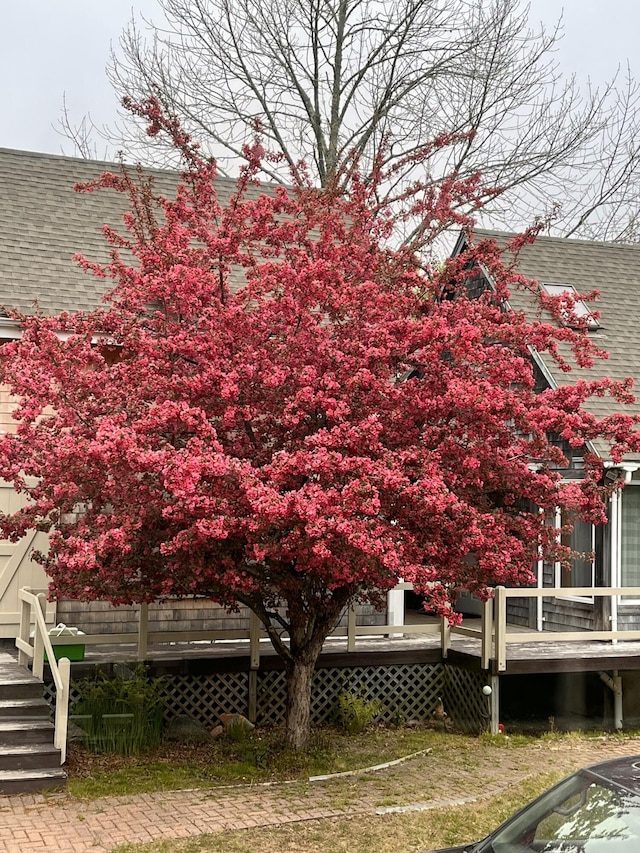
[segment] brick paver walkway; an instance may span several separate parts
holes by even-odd
[[[568,740],[516,749],[497,748],[473,754],[472,766],[465,768],[464,754],[458,763],[442,762],[441,770],[429,764],[429,756],[378,773],[348,778],[349,797],[335,795],[346,780],[337,779],[305,785],[296,783],[236,788],[181,791],[99,799],[89,802],[78,801],[65,794],[0,797],[0,852],[7,853],[106,853],[119,843],[186,837],[224,830],[233,830],[334,817],[346,814],[375,814],[382,811],[377,802],[380,794],[371,778],[380,774],[402,773],[402,785],[397,788],[408,793],[405,802],[398,804],[409,807],[434,808],[463,800],[491,796],[519,780],[539,772],[557,770],[569,772],[580,766],[616,756],[640,754],[640,739],[603,738],[594,741]]]

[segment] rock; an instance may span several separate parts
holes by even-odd
[[[244,716],[238,713],[233,714],[220,714],[220,721],[225,729],[234,728],[240,728],[251,732],[256,726]]]
[[[186,715],[179,715],[169,721],[165,735],[167,740],[177,742],[194,744],[207,742],[211,739],[211,735],[205,726],[197,721]]]
[[[80,742],[84,741],[87,737],[87,732],[71,720],[68,721],[67,738],[68,742]]]

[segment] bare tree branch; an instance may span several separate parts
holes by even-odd
[[[154,95],[221,161],[222,172],[234,172],[242,155],[242,148],[260,123],[266,146],[281,154],[283,162],[265,165],[265,175],[276,182],[300,179],[299,164],[305,160],[320,185],[327,186],[343,173],[355,151],[365,172],[381,156],[390,168],[442,132],[467,135],[435,163],[431,182],[452,171],[462,178],[482,171],[485,184],[503,189],[485,208],[493,224],[514,229],[554,209],[556,233],[613,239],[636,239],[640,225],[639,89],[630,76],[622,87],[616,79],[601,90],[581,90],[575,79],[560,77],[553,55],[561,35],[560,24],[550,31],[530,25],[527,7],[517,0],[194,0],[158,0],[165,22],[130,21],[112,58],[109,74],[117,93],[139,99]],[[148,140],[130,119],[114,130],[118,148],[154,164],[172,165],[166,150],[150,149]],[[83,124],[75,128],[65,116],[60,125],[79,151],[87,149],[89,137]],[[408,162],[406,172],[395,175],[398,186],[417,177]]]

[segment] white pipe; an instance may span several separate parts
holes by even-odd
[[[610,536],[611,550],[610,558],[611,566],[611,585],[618,588],[621,584],[621,564],[620,533],[621,527],[620,496],[618,492],[614,492],[611,496],[611,538]],[[615,633],[618,629],[618,596],[611,596],[611,630]]]
[[[540,633],[543,629],[543,598],[539,596],[536,600],[536,630]],[[543,586],[543,580],[544,564],[542,556],[542,547],[538,545],[537,576],[537,587],[541,589]],[[544,515],[544,510],[540,509],[540,514]]]
[[[500,733],[500,685],[499,677],[495,675],[492,675],[490,681],[491,692],[490,697],[490,712],[491,716],[490,725],[490,732],[492,735],[496,735]]]
[[[388,591],[387,596],[387,626],[402,626],[405,622],[405,593],[404,589],[393,589]],[[387,636],[391,639],[394,638],[403,637],[403,633],[391,633]]]
[[[614,726],[617,731],[622,730],[623,726],[623,702],[622,679],[617,670],[614,670],[613,675],[614,689],[613,687],[614,697]]]

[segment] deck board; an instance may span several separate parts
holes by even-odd
[[[640,641],[589,641],[587,631],[583,642],[535,642],[536,631],[532,631],[532,642],[507,643],[507,670],[498,674],[496,659],[490,661],[490,672],[501,675],[612,670],[640,670]],[[398,663],[442,663],[439,634],[432,635],[376,636],[358,637],[355,652],[348,652],[346,637],[331,637],[325,643],[318,667],[337,666],[371,666]],[[147,661],[154,672],[202,672],[245,671],[250,668],[249,640],[215,641],[149,645]],[[134,644],[122,645],[87,646],[85,662],[72,662],[73,675],[77,677],[98,665],[103,666],[135,661],[137,650]],[[463,637],[453,634],[447,660],[452,664],[476,671],[481,670],[481,648],[479,639]],[[268,639],[260,641],[260,669],[280,669],[283,665]],[[437,619],[413,616],[413,622],[436,625]],[[522,627],[510,626],[512,631],[523,632]],[[469,619],[467,624],[474,624],[477,620]]]

